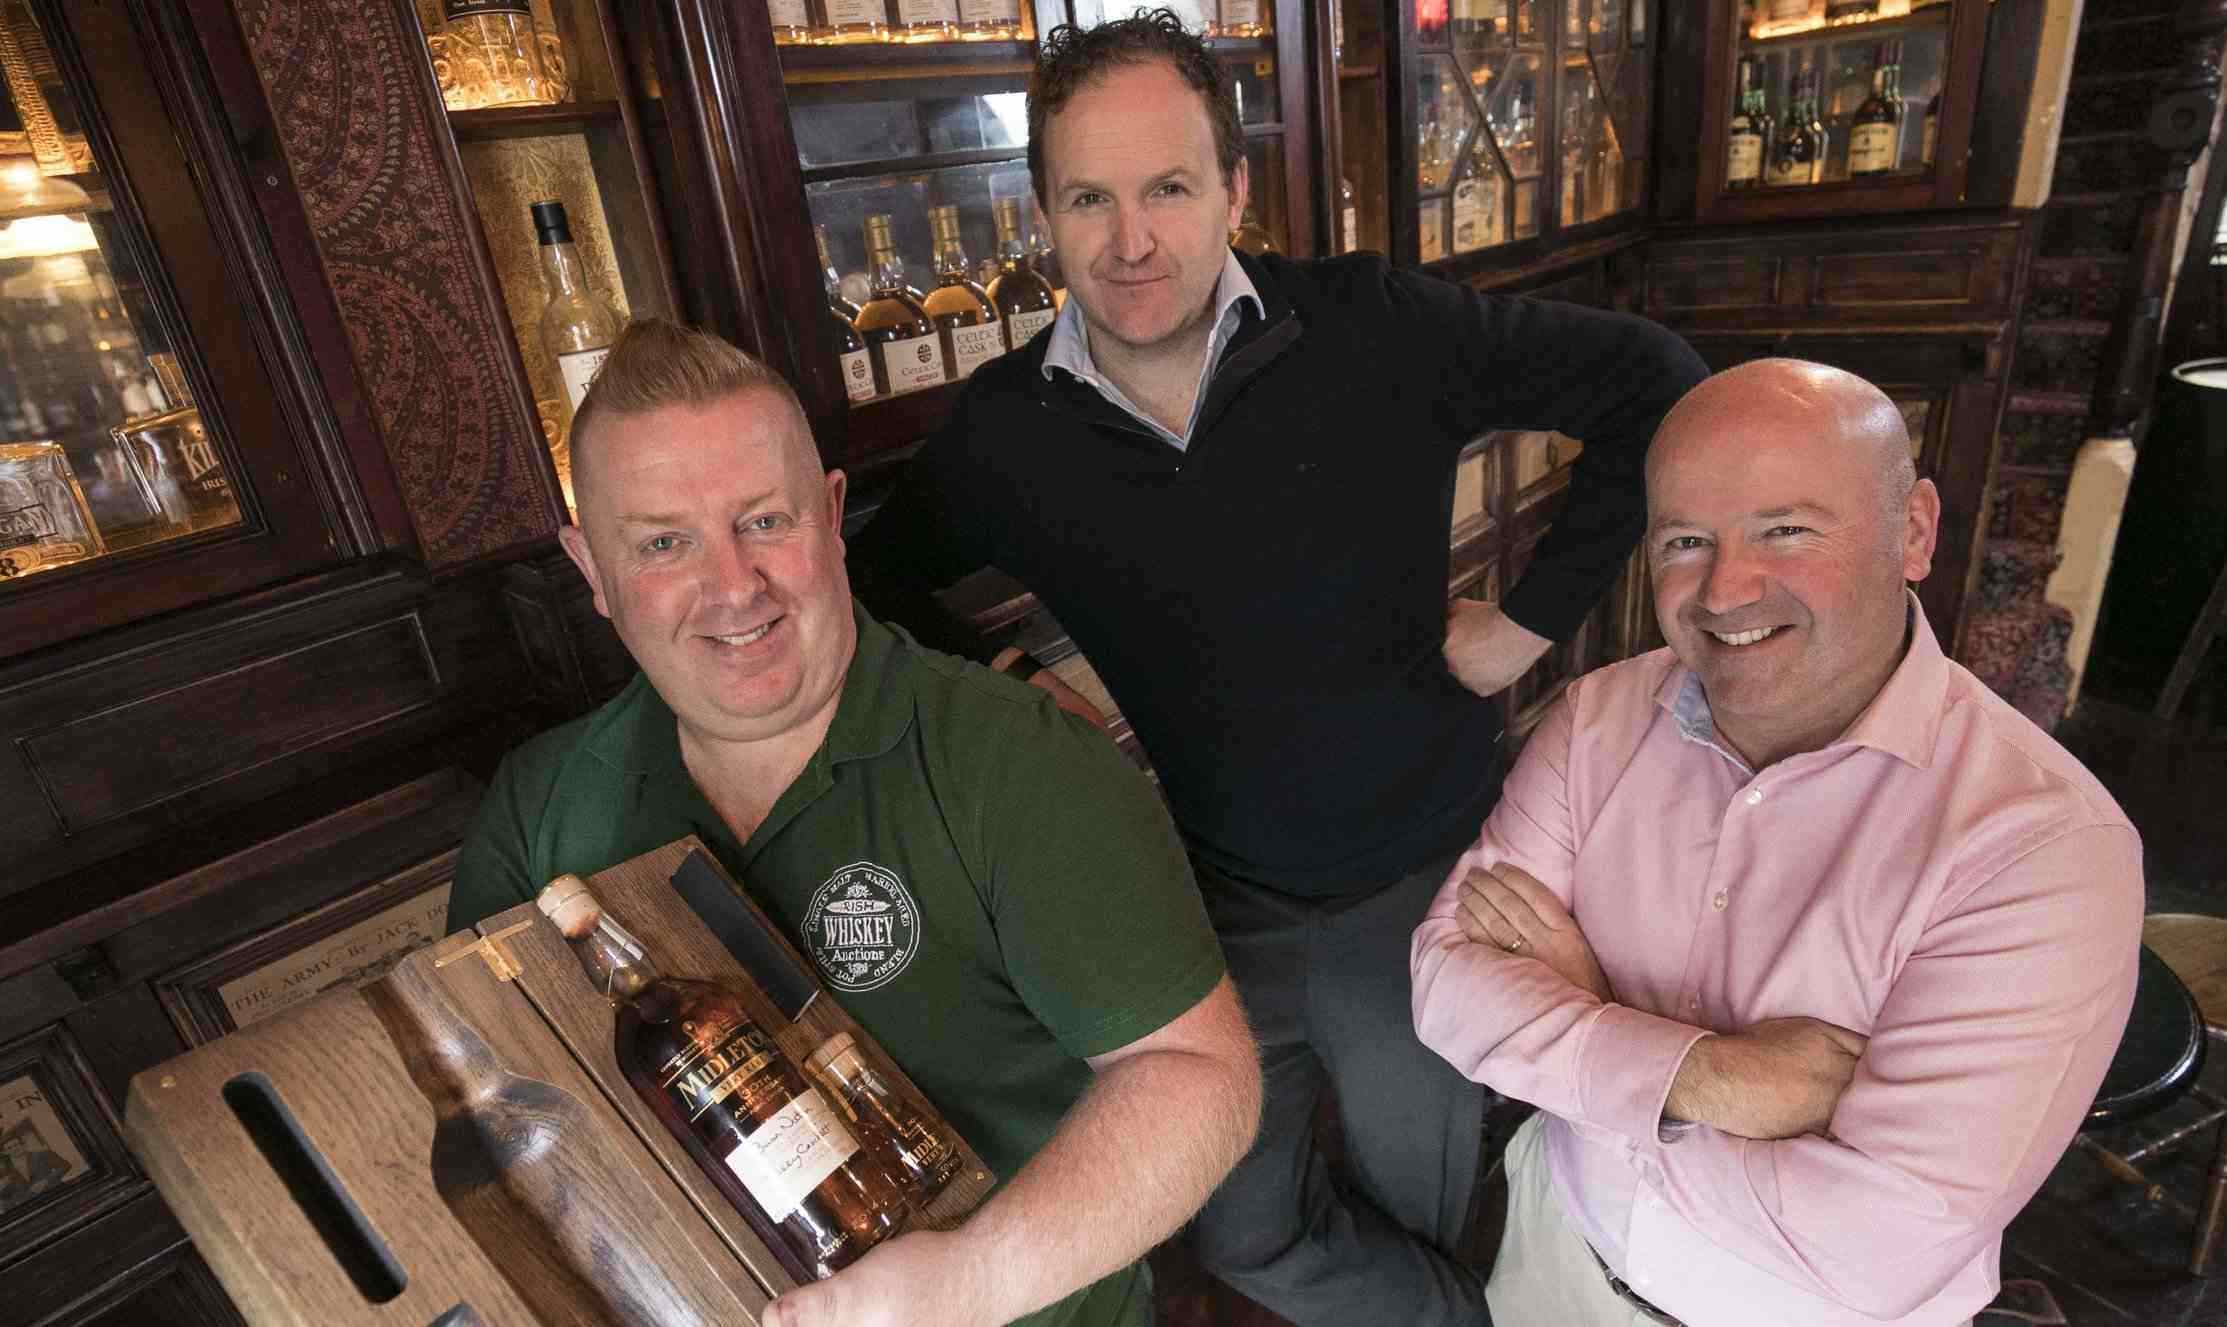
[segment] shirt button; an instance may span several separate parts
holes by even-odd
[[[1750,805],[1759,805],[1764,799],[1764,793],[1759,789],[1751,789],[1746,793],[1745,800]]]
[[[1728,893],[1720,890],[1711,898],[1712,906],[1715,910],[1722,911],[1728,906]]]

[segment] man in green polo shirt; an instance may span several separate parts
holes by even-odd
[[[560,536],[643,673],[613,702],[528,744],[504,761],[461,854],[448,922],[455,930],[531,897],[557,873],[591,873],[687,834],[696,833],[817,963],[824,984],[905,1068],[1001,1176],[1001,1186],[960,1229],[903,1235],[830,1279],[780,1297],[766,1327],[997,1324],[1128,1325],[1150,1321],[1149,1278],[1139,1258],[1190,1216],[1252,1141],[1261,1091],[1255,1054],[1177,836],[1148,785],[1106,740],[1034,688],[920,647],[853,604],[842,559],[843,474],[822,471],[794,393],[763,365],[717,339],[654,320],[631,327],[616,344],[573,424],[574,479],[581,523]],[[836,901],[885,903],[888,934],[841,926]]]

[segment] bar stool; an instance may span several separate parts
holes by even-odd
[[[2198,1010],[2207,1038],[2227,1044],[2227,919],[2191,914],[2153,914],[2145,919],[2144,942],[2186,986]],[[2208,1108],[2203,1116],[2139,1150],[2144,1155],[2158,1152],[2217,1125],[2216,1154],[2202,1213],[2198,1220],[2190,1266],[2192,1274],[2206,1276],[2227,1222],[2227,1100],[2198,1085],[2191,1093]]]

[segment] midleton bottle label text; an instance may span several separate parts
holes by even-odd
[[[858,1142],[815,1087],[790,1097],[777,1069],[779,1051],[761,1028],[747,1020],[706,1028],[690,1028],[692,1049],[668,1062],[661,1077],[665,1089],[692,1122],[711,1111],[726,1111],[744,1135],[743,1141],[723,1158],[774,1223],[784,1221],[818,1186],[860,1150]]]

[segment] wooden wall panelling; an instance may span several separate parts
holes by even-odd
[[[2007,319],[2013,313],[2029,230],[2018,218],[2005,219],[1941,225],[1847,226],[1826,230],[1746,227],[1659,235],[1648,249],[1643,313],[1681,330],[1703,328],[1748,329],[1762,320],[1827,324],[1907,324],[1917,320],[1952,323]]]
[[[631,680],[638,668],[609,622],[593,606],[592,590],[566,556],[556,553],[542,558],[524,560],[505,570],[503,600],[538,693],[566,717],[578,716],[611,698]]]
[[[0,1270],[112,1210],[146,1186],[123,1138],[119,1120],[69,1029],[56,1023],[0,1045]]]
[[[80,649],[0,673],[0,791],[20,813],[0,822],[0,848],[12,865],[0,898],[293,786],[342,766],[519,704],[524,671],[490,577],[463,578],[436,588],[392,571],[351,573],[141,632],[104,650]]]
[[[105,1218],[41,1250],[7,1272],[9,1321],[31,1327],[233,1327],[242,1322],[158,1195],[148,1188]]]
[[[278,143],[310,217],[320,257],[429,566],[448,571],[543,541],[560,521],[554,478],[516,346],[505,327],[500,296],[408,1],[239,0],[236,14],[273,113]]]

